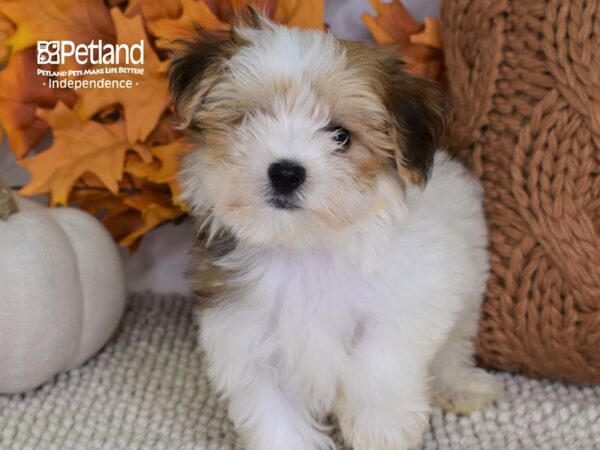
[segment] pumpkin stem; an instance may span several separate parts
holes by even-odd
[[[18,208],[15,199],[13,195],[12,190],[4,181],[0,176],[0,220],[6,220],[14,213],[18,212]]]

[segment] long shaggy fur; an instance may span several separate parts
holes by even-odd
[[[309,450],[334,448],[322,422],[332,412],[337,415],[344,437],[355,450],[397,450],[417,446],[426,427],[432,400],[462,414],[474,410],[496,397],[496,387],[491,376],[474,367],[472,342],[488,271],[486,228],[481,209],[481,187],[460,164],[436,148],[445,121],[442,97],[430,82],[407,75],[392,51],[338,40],[327,33],[284,28],[252,15],[252,20],[235,28],[231,35],[202,36],[199,42],[189,44],[172,62],[170,80],[182,125],[188,128],[197,148],[184,161],[181,177],[184,195],[198,219],[199,237],[192,274],[200,300],[200,342],[208,357],[212,379],[229,402],[229,414],[248,450]],[[275,161],[293,161],[305,169],[305,181],[293,195],[293,209],[275,207],[268,169]],[[333,130],[347,129],[351,138],[342,148]]]

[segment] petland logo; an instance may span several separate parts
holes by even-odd
[[[105,44],[101,40],[87,44],[82,44],[76,45],[73,41],[65,40],[60,41],[37,41],[37,60],[38,64],[64,64],[70,56],[74,58],[78,65],[86,65],[90,63],[96,65],[102,64],[107,65],[117,65],[121,64],[134,65],[140,65],[144,63],[144,41],[142,40],[137,44],[130,45],[124,44]]]
[[[88,44],[76,44],[69,40],[37,41],[37,65],[51,65],[56,67],[49,69],[38,67],[36,74],[45,78],[43,84],[55,89],[131,89],[134,85],[134,81],[128,76],[133,75],[144,75],[144,68],[139,66],[144,65],[144,40],[132,45],[103,43],[102,40],[94,41]],[[56,66],[74,62],[82,67],[78,69],[63,69]],[[72,63],[67,67],[73,67]]]

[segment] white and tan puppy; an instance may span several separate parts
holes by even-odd
[[[191,205],[200,225],[193,275],[200,301],[200,339],[213,381],[229,402],[229,414],[247,448],[251,450],[310,450],[335,448],[323,422],[328,414],[336,413],[345,440],[356,450],[400,450],[418,445],[426,428],[432,401],[457,412],[469,412],[496,398],[495,379],[473,365],[473,339],[488,272],[481,186],[462,166],[436,147],[444,122],[441,96],[431,82],[407,75],[391,50],[338,40],[328,33],[284,28],[250,12],[229,34],[204,34],[181,50],[170,67],[170,81],[178,115],[195,143],[195,150],[184,159],[181,177],[185,200]]]

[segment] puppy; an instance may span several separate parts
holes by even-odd
[[[345,441],[356,450],[401,450],[418,445],[427,426],[432,400],[454,412],[468,413],[495,399],[497,390],[494,378],[473,365],[473,339],[488,272],[481,189],[475,178],[436,146],[445,122],[441,95],[431,82],[408,75],[392,50],[340,40],[328,33],[285,28],[252,13],[226,34],[204,35],[182,48],[172,61],[169,76],[177,114],[196,146],[183,162],[181,177],[184,197],[198,219],[199,235],[192,272],[199,303],[200,340],[213,382],[228,401],[229,414],[246,448],[253,450],[308,450],[336,448],[323,423],[330,413],[336,414]]]

